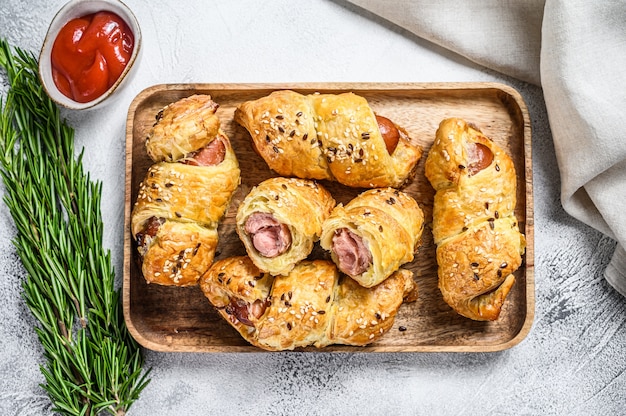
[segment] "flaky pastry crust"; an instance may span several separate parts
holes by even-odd
[[[498,318],[505,300],[515,281],[514,272],[520,267],[525,249],[525,239],[514,213],[516,202],[516,172],[511,158],[497,145],[475,127],[460,119],[450,118],[442,121],[437,131],[435,141],[426,159],[425,174],[436,191],[433,209],[433,235],[437,248],[439,287],[445,301],[461,315],[476,320],[494,320]]]
[[[131,232],[140,253],[142,273],[148,283],[179,286],[194,286],[213,261],[218,241],[217,227],[228,209],[233,194],[240,182],[240,169],[229,139],[220,129],[219,120],[214,114],[218,107],[209,96],[195,95],[170,104],[160,111],[146,143],[147,152],[155,162],[148,170],[140,185],[131,216]],[[213,155],[207,156],[207,148],[213,148]]]
[[[251,344],[265,350],[274,351],[290,350],[312,346],[319,348],[334,344],[362,346],[375,342],[391,328],[398,310],[405,299],[416,300],[417,291],[412,272],[401,269],[380,285],[368,289],[361,286],[349,277],[341,275],[332,262],[325,260],[304,260],[297,264],[287,276],[274,277],[259,270],[246,255],[218,260],[201,279],[200,286],[204,294],[225,320],[230,324]]]
[[[321,234],[323,221],[328,217],[335,206],[336,202],[329,192],[321,185],[314,181],[296,178],[275,177],[266,180],[251,189],[239,206],[236,217],[236,230],[245,248],[248,255],[259,269],[275,275],[283,275],[289,273],[294,266],[301,260],[305,259],[312,252],[314,243],[318,241]],[[284,252],[272,257],[264,256],[255,246],[252,235],[246,228],[246,223],[252,215],[260,213],[271,215],[277,222],[287,227],[291,242]]]
[[[164,161],[172,162],[180,160],[190,153],[204,147],[213,140],[220,132],[220,121],[216,113],[219,106],[209,95],[196,94],[179,100],[168,105],[159,111],[155,116],[156,122],[150,130],[146,139],[145,146],[149,157],[155,162]]]
[[[333,261],[342,269],[341,253],[336,248],[334,239],[339,230],[347,230],[356,238],[360,238],[364,247],[371,255],[371,262],[368,268],[358,273],[343,271],[364,287],[371,287],[379,284],[404,264],[412,261],[420,245],[424,222],[423,212],[416,201],[408,194],[393,188],[380,188],[364,191],[345,205],[340,205],[335,208],[328,219],[324,222],[320,245],[330,253]]]
[[[236,108],[234,120],[247,129],[251,136],[254,148],[272,170],[282,176],[295,176],[301,178],[336,181],[347,186],[367,188],[388,187],[400,187],[412,179],[417,164],[422,154],[422,147],[413,144],[405,130],[396,125],[400,136],[396,149],[390,154],[387,149],[374,113],[366,99],[353,93],[304,95],[288,90],[280,90],[256,100],[242,103]]]

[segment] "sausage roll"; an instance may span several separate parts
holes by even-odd
[[[346,276],[342,276],[332,262],[325,260],[305,260],[298,263],[287,276],[274,277],[259,270],[247,255],[217,260],[201,280],[200,288],[213,306],[250,344],[269,351],[289,350],[310,346],[319,348],[333,344],[363,346],[376,341],[392,327],[397,312],[403,301],[416,300],[417,292],[412,272],[402,269],[398,271],[380,285],[367,289]]]
[[[145,147],[150,158],[155,162],[164,161],[173,162],[188,157],[199,149],[203,149],[219,135],[223,134],[220,130],[220,121],[216,113],[219,106],[209,95],[193,95],[170,104],[159,111],[156,116],[156,122],[149,132],[145,142]]]
[[[188,286],[195,284],[212,263],[218,241],[217,228],[229,205],[233,194],[240,182],[240,172],[237,159],[228,138],[219,128],[213,131],[209,141],[195,141],[188,136],[201,136],[209,133],[191,128],[190,112],[199,118],[210,118],[217,108],[217,104],[210,105],[213,113],[197,112],[196,105],[199,100],[211,100],[205,96],[195,96],[193,100],[185,99],[170,105],[163,110],[153,130],[178,132],[168,139],[155,134],[153,138],[159,137],[149,147],[157,142],[166,143],[173,151],[168,151],[165,145],[158,146],[160,153],[153,150],[151,157],[161,161],[152,165],[141,183],[131,217],[131,231],[141,258],[143,275],[147,282],[165,285]],[[203,146],[199,148],[189,147],[191,143]],[[174,157],[178,157],[177,161],[167,162]]]
[[[319,240],[324,220],[329,216],[336,203],[332,196],[325,188],[313,181],[296,178],[275,177],[263,181],[251,190],[239,206],[236,217],[236,230],[249,256],[258,268],[273,275],[285,275],[301,260],[305,258],[311,253],[314,243]]]
[[[371,287],[380,283],[405,263],[412,261],[421,241],[424,221],[424,214],[415,200],[407,194],[392,188],[379,188],[363,192],[344,206],[338,205],[323,225],[320,246],[331,253],[331,258],[342,272],[350,276],[364,287]]]
[[[302,178],[332,180],[351,187],[375,188],[380,187],[401,187],[414,176],[417,163],[423,153],[421,147],[414,145],[405,130],[386,118],[375,114],[365,99],[353,93],[304,95],[288,90],[281,90],[256,100],[242,103],[237,108],[234,116],[236,121],[248,130],[252,138],[253,146],[269,167],[281,176],[294,176]]]
[[[516,172],[511,158],[498,146],[475,127],[460,119],[451,118],[442,121],[437,131],[435,141],[425,161],[425,175],[436,191],[433,209],[433,235],[437,250],[439,287],[445,301],[461,315],[476,320],[494,320],[498,318],[504,302],[515,281],[513,273],[520,267],[525,249],[525,237],[519,230],[518,222],[514,214],[516,203]]]

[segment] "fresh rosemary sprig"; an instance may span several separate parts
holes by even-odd
[[[103,226],[100,209],[101,183],[91,181],[82,168],[82,152],[75,157],[73,144],[74,132],[60,116],[58,108],[45,93],[38,76],[35,56],[18,48],[12,49],[5,40],[0,39],[0,67],[5,68],[9,83],[9,90],[4,99],[0,99],[0,144],[1,172],[6,190],[5,199],[18,231],[13,243],[28,275],[23,283],[23,296],[28,307],[38,322],[35,331],[45,351],[46,365],[40,367],[47,383],[41,386],[47,391],[55,412],[66,415],[96,415],[106,412],[117,416],[124,415],[149,381],[147,372],[142,372],[143,355],[125,326],[109,252],[103,248]]]

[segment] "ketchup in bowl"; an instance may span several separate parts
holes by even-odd
[[[70,20],[59,32],[54,42],[51,55],[52,74],[54,82],[61,93],[77,102],[84,103],[94,100],[106,92],[119,78],[131,58],[134,46],[134,35],[126,22],[116,14],[111,12],[102,11]]]

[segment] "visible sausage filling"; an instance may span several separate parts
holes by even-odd
[[[492,163],[494,156],[491,150],[486,146],[482,144],[478,143],[471,143],[466,146],[467,159],[468,165],[467,167],[469,176],[472,176],[476,174],[487,167]]]
[[[226,313],[230,316],[232,322],[235,323],[239,322],[245,325],[254,327],[254,324],[251,320],[251,316],[258,320],[264,313],[270,302],[267,300],[263,301],[259,299],[256,300],[251,304],[241,299],[235,299],[231,298],[229,303],[225,308]]]
[[[144,255],[151,241],[156,235],[160,226],[165,222],[165,219],[160,217],[152,216],[146,222],[142,231],[138,232],[136,236],[136,241],[139,249],[142,256]]]
[[[390,120],[382,116],[376,115],[376,118],[380,132],[385,142],[387,150],[390,155],[394,152],[399,140],[400,134],[399,130],[394,123]]]
[[[370,251],[363,241],[361,237],[353,233],[346,228],[335,230],[332,240],[332,249],[337,258],[338,268],[344,273],[351,276],[356,276],[361,274],[367,270],[372,263],[372,256]]]
[[[263,256],[269,258],[273,258],[285,252],[290,247],[292,239],[291,234],[288,227],[275,219],[272,214],[259,212],[255,212],[246,221],[244,228],[247,234],[251,237],[254,248]]]
[[[218,137],[212,141],[205,147],[189,154],[180,162],[182,163],[195,166],[212,166],[220,164],[224,160],[226,152],[226,147],[222,139]]]

